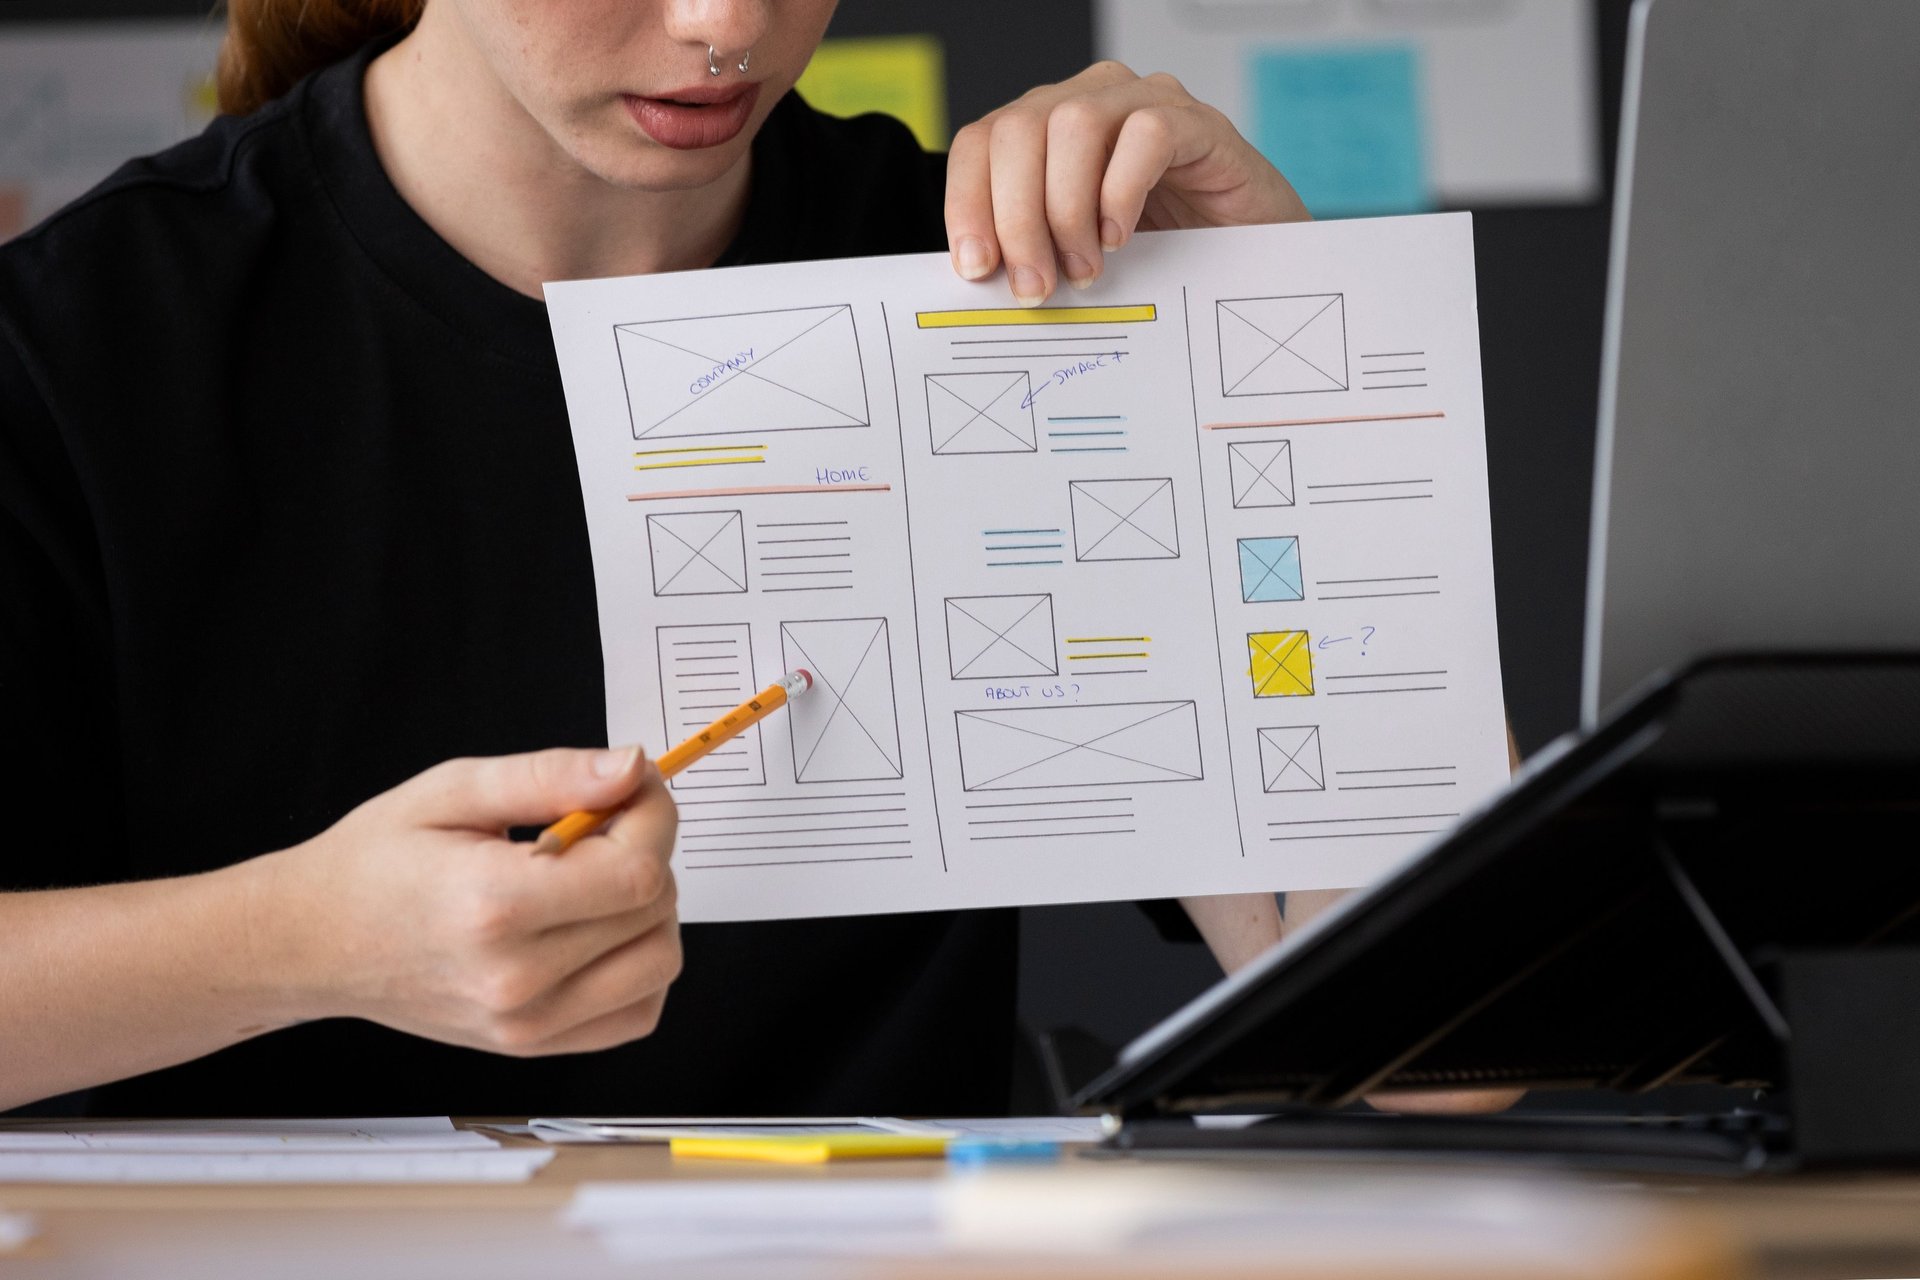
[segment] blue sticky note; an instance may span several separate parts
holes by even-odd
[[[1347,217],[1421,212],[1434,206],[1427,170],[1418,48],[1412,44],[1298,46],[1254,52],[1248,75],[1254,144],[1284,173],[1315,217]]]
[[[1304,599],[1303,581],[1297,537],[1262,537],[1238,540],[1243,600],[1248,603],[1300,601]]]

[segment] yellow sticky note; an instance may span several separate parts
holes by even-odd
[[[828,114],[845,117],[874,111],[894,116],[908,125],[922,146],[933,151],[945,148],[949,143],[943,51],[939,38],[929,35],[901,35],[823,40],[795,87],[809,104]]]
[[[1310,638],[1306,631],[1252,632],[1248,637],[1251,664],[1250,672],[1255,698],[1308,696],[1314,693]]]
[[[789,1163],[823,1163],[833,1159],[923,1158],[944,1156],[948,1137],[879,1133],[772,1136],[727,1136],[672,1138],[670,1148],[674,1157],[734,1159]]]

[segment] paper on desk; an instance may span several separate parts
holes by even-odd
[[[1503,785],[1506,763],[1494,606],[1470,220],[1447,216],[1146,234],[1129,246],[1095,287],[1034,311],[1005,307],[1004,282],[962,283],[941,254],[550,284],[546,291],[571,419],[594,561],[611,740],[660,746],[683,739],[790,668],[815,674],[814,691],[677,777],[681,913],[698,921],[1351,886],[1376,877]]]
[[[483,1134],[455,1129],[446,1117],[336,1119],[88,1121],[85,1125],[25,1124],[0,1128],[0,1182],[123,1183],[382,1182],[481,1182],[524,1181],[554,1156],[540,1148],[506,1148]]]
[[[32,1123],[0,1127],[0,1152],[166,1152],[188,1154],[246,1154],[291,1152],[450,1151],[498,1149],[500,1143],[480,1133],[456,1129],[447,1117],[412,1117],[404,1118],[336,1119],[111,1120],[84,1122]]]

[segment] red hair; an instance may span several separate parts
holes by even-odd
[[[373,39],[409,30],[418,20],[426,0],[228,0],[227,30],[220,51],[217,74],[218,104],[224,114],[247,114],[283,94],[306,75],[351,54]]]

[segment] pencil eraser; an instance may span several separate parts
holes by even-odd
[[[810,690],[814,682],[814,678],[809,670],[802,668],[798,668],[795,673],[802,677],[805,683],[805,688]]]

